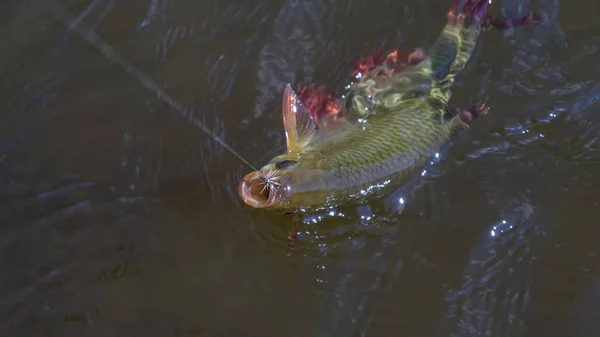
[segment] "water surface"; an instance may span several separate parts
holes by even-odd
[[[285,83],[316,82],[340,90],[346,83],[352,57],[372,53],[379,45],[428,48],[441,30],[450,0],[366,1],[229,0],[225,1],[162,0],[140,1],[62,1],[71,19],[66,25],[84,27],[84,37],[62,24],[47,1],[5,1],[0,7],[0,329],[2,336],[436,336],[594,336],[600,334],[600,226],[600,146],[599,142],[600,6],[591,0],[494,1],[491,11],[522,15],[530,9],[546,16],[548,25],[485,33],[471,63],[458,80],[451,104],[460,108],[484,100],[492,110],[457,137],[423,175],[383,200],[306,216],[295,252],[286,247],[291,219],[247,207],[237,198],[237,182],[250,169],[191,122],[190,117],[203,123],[257,167],[285,148],[280,109],[282,91]],[[88,43],[97,34],[184,107],[183,116],[169,102]]]

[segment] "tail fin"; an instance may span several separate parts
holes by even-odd
[[[460,0],[455,0],[453,5],[447,15],[447,23],[437,40],[429,51],[428,64],[431,69],[434,79],[438,81],[450,80],[459,71],[463,69],[473,52],[475,48],[477,40],[483,20],[487,17],[487,12],[488,0],[465,0],[463,5],[459,6]]]

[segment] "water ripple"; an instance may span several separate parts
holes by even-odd
[[[96,333],[109,335],[118,329],[144,335],[163,334],[282,335],[348,336],[353,335],[521,335],[554,292],[533,287],[551,277],[557,258],[564,257],[553,277],[577,277],[582,290],[570,290],[559,296],[577,298],[575,305],[552,302],[553,314],[565,318],[575,306],[581,314],[594,308],[584,296],[597,293],[596,227],[583,223],[593,218],[600,194],[595,184],[600,153],[597,110],[600,88],[595,81],[600,68],[593,66],[598,53],[597,31],[572,37],[561,25],[573,21],[559,15],[558,1],[503,1],[495,5],[516,15],[538,7],[551,24],[486,34],[476,65],[460,78],[456,98],[488,101],[494,112],[460,136],[453,146],[409,186],[370,204],[328,210],[304,216],[295,252],[287,248],[291,218],[248,208],[235,193],[238,181],[248,170],[214,141],[186,123],[152,93],[139,88],[134,79],[63,30],[57,33],[47,22],[22,9],[11,23],[6,62],[0,64],[10,88],[5,97],[20,109],[6,109],[0,148],[0,223],[3,273],[0,279],[0,305],[7,318],[3,326],[52,334],[51,328],[84,323]],[[152,0],[136,5],[125,2],[93,0],[79,3],[76,22],[84,21],[183,103],[188,117],[196,117],[258,166],[285,149],[279,106],[283,84],[310,81],[333,87],[344,85],[352,56],[370,53],[384,41],[386,47],[428,47],[443,23],[439,3],[350,1],[240,1],[219,2]],[[108,253],[106,247],[123,238],[148,245],[137,261]],[[38,30],[46,32],[55,56],[21,46],[41,41]],[[46,62],[32,62],[24,74],[15,60],[37,55]],[[593,330],[589,319],[572,322],[586,332]],[[133,251],[133,244],[119,245],[119,253]],[[556,327],[553,320],[543,320],[544,325]]]
[[[530,272],[536,259],[536,245],[540,242],[536,237],[543,234],[532,219],[534,209],[526,198],[522,197],[504,207],[497,222],[491,225],[471,251],[469,264],[463,273],[463,283],[459,289],[449,289],[446,294],[448,305],[447,317],[440,327],[440,336],[484,336],[488,335],[519,336],[524,330],[524,314],[528,308],[533,279]]]

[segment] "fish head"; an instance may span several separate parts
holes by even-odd
[[[293,195],[295,189],[294,184],[301,180],[302,170],[297,168],[301,159],[297,156],[285,154],[274,158],[266,165],[259,170],[250,173],[243,177],[238,186],[238,193],[240,197],[246,204],[255,208],[274,209],[286,209],[291,208],[290,199]]]
[[[283,124],[286,138],[287,148],[286,153],[275,157],[260,169],[246,175],[240,182],[238,188],[238,193],[240,197],[246,204],[255,208],[286,210],[294,208],[294,203],[292,199],[297,190],[302,188],[303,184],[312,179],[310,169],[316,162],[307,151],[307,146],[318,128],[312,116],[289,85],[285,86],[282,106]]]

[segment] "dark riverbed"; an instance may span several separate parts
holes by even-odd
[[[246,207],[237,196],[237,182],[250,169],[173,108],[181,103],[187,116],[201,121],[257,167],[285,148],[280,108],[284,83],[317,82],[339,90],[345,85],[353,56],[371,54],[379,45],[428,48],[440,32],[451,0],[403,1],[195,0],[73,0],[61,2],[88,36],[67,29],[52,1],[6,1],[0,6],[0,335],[29,337],[114,336],[224,336],[228,337],[313,336],[490,336],[591,337],[600,335],[600,82],[600,3],[590,0],[495,1],[490,12],[508,11],[519,16],[530,10],[545,15],[548,25],[485,33],[465,73],[458,79],[452,102],[460,108],[483,100],[492,108],[489,115],[476,121],[468,132],[461,133],[425,173],[389,197],[366,206],[345,208],[305,218],[295,252],[286,247],[290,218]],[[96,33],[173,97],[172,105],[85,40],[93,41]]]

